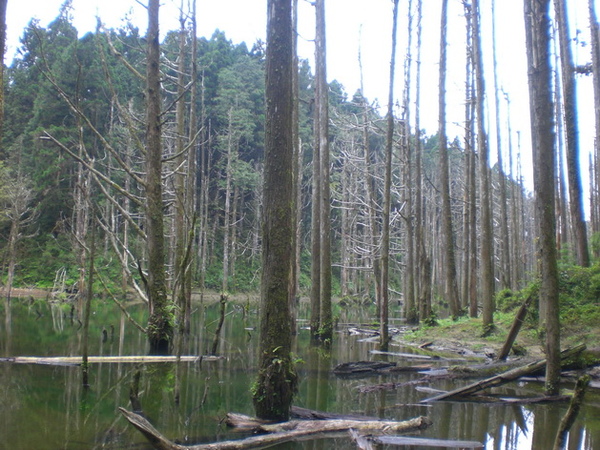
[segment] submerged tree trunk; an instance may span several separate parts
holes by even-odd
[[[555,167],[553,106],[551,89],[552,83],[550,65],[550,39],[549,35],[550,25],[549,14],[550,0],[526,0],[524,10],[526,29],[528,66],[529,70],[529,88],[532,108],[531,115],[532,140],[534,147],[533,151],[535,199],[540,268],[541,273],[540,304],[545,306],[544,322],[546,334],[546,393],[553,396],[559,392],[560,363],[560,342],[557,257],[555,234]]]
[[[258,379],[253,389],[253,400],[257,416],[262,419],[284,421],[288,419],[293,396],[297,387],[297,378],[290,355],[291,349],[291,320],[289,306],[289,285],[291,266],[293,225],[292,220],[293,194],[292,184],[293,157],[292,126],[292,70],[293,60],[291,0],[268,0],[267,14],[266,89],[265,158],[263,200],[263,270],[261,282],[261,308]]]
[[[167,294],[167,288],[165,268],[165,243],[163,223],[162,174],[161,94],[160,77],[159,12],[159,0],[149,0],[148,11],[146,90],[147,123],[146,134],[146,181],[145,179],[148,247],[148,264],[147,291],[151,309],[151,314],[148,320],[147,333],[152,353],[164,353],[168,352],[173,333],[173,318]]]

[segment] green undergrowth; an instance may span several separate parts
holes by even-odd
[[[529,295],[534,297],[516,341],[516,348],[532,356],[541,355],[545,338],[545,333],[539,319],[539,282],[535,281],[520,291],[505,290],[498,292],[496,299],[496,308],[493,331],[484,336],[481,318],[460,317],[454,321],[452,318],[440,319],[432,326],[422,325],[403,335],[402,340],[416,344],[431,342],[443,346],[458,346],[477,352],[498,351],[504,343],[520,306]],[[562,348],[584,343],[590,348],[600,347],[600,262],[588,268],[564,264],[559,269],[559,291]]]

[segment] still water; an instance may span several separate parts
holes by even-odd
[[[134,377],[139,373],[140,391],[139,396],[145,416],[167,437],[181,444],[195,444],[242,437],[220,423],[227,411],[253,415],[249,388],[256,374],[258,335],[258,310],[253,302],[228,303],[218,351],[223,360],[173,364],[165,363],[143,365],[119,363],[91,364],[89,389],[82,388],[81,367],[0,363],[0,449],[149,449],[144,438],[119,415],[118,406],[131,409],[129,395]],[[489,450],[551,449],[559,422],[568,405],[517,405],[444,402],[422,405],[418,401],[434,395],[414,384],[391,391],[360,393],[360,387],[387,382],[403,382],[421,378],[419,374],[384,375],[362,378],[335,376],[331,370],[339,363],[383,358],[371,353],[377,344],[363,335],[349,335],[346,326],[339,326],[331,352],[311,348],[305,320],[299,319],[295,353],[301,382],[295,404],[307,408],[346,414],[364,414],[392,420],[403,420],[422,415],[430,416],[434,425],[417,436],[441,439],[479,441]],[[6,324],[4,307],[0,331],[0,357],[21,356],[81,356],[82,328],[75,311],[68,305],[21,299],[12,302],[10,327]],[[146,337],[111,303],[98,300],[95,304],[90,326],[90,355],[142,355],[147,353]],[[586,395],[586,402],[570,434],[568,449],[600,450],[600,395],[591,388]],[[204,355],[211,349],[218,316],[218,303],[198,303],[193,317],[194,329],[183,354]],[[344,435],[334,439],[306,440],[271,447],[279,449],[355,449],[356,445]],[[534,382],[512,383],[500,391],[505,396],[541,396],[543,386]],[[372,320],[366,311],[341,311],[339,323],[360,323]],[[448,390],[458,387],[463,381],[438,381],[427,387]],[[142,305],[130,306],[131,315],[143,325],[146,315]],[[398,356],[386,356],[388,360],[403,365],[423,363]],[[393,352],[406,353],[412,349],[395,346]],[[300,307],[300,317],[307,317],[308,312]]]

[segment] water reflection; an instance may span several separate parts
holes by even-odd
[[[148,448],[144,438],[121,418],[117,411],[120,406],[130,407],[131,386],[139,372],[139,398],[144,412],[151,422],[169,438],[185,444],[217,441],[241,436],[221,425],[220,421],[227,412],[253,413],[249,387],[254,380],[257,361],[257,312],[245,304],[229,304],[218,350],[227,359],[211,362],[168,364],[92,364],[90,372],[91,390],[81,389],[81,368],[74,366],[25,365],[4,363],[0,364],[0,449],[31,449]],[[369,354],[377,344],[363,336],[350,335],[341,326],[331,351],[310,347],[308,332],[300,320],[295,349],[299,362],[300,385],[296,404],[302,407],[346,414],[365,414],[392,420],[402,420],[421,415],[428,415],[435,424],[419,436],[430,438],[479,441],[489,449],[517,450],[551,448],[557,426],[568,405],[517,405],[446,402],[419,404],[420,400],[431,395],[408,385],[395,390],[360,393],[361,386],[392,381],[398,383],[418,379],[421,375],[413,373],[363,378],[339,377],[331,371],[338,363],[379,358],[405,364],[415,364],[400,357]],[[79,355],[81,351],[81,330],[76,317],[71,321],[69,306],[17,300],[12,303],[12,327],[2,320],[0,351],[3,356],[38,356]],[[90,355],[131,355],[148,353],[146,338],[111,304],[97,301],[90,325]],[[600,395],[591,389],[569,439],[569,449],[591,450],[600,446]],[[199,305],[194,315],[192,334],[181,343],[184,354],[206,354],[212,346],[218,310],[218,304]],[[355,449],[356,445],[344,434],[332,440],[310,440],[279,445],[277,449]],[[507,396],[539,395],[543,388],[540,384],[520,382],[496,389],[495,393]],[[339,322],[361,324],[371,321],[367,311],[342,311]],[[431,388],[451,390],[460,382],[448,380],[431,384]],[[142,324],[145,320],[145,308],[132,306],[130,313]],[[304,319],[309,314],[304,304],[298,309]]]

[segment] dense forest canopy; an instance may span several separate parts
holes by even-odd
[[[2,258],[2,282],[22,286],[53,287],[59,282],[81,290],[85,283],[86,244],[91,226],[98,229],[97,271],[113,286],[142,293],[147,256],[145,214],[145,42],[142,31],[132,24],[78,33],[67,0],[54,21],[44,27],[34,19],[24,31],[18,53],[4,72],[4,119],[0,160],[3,217],[0,226]],[[181,288],[184,271],[194,289],[258,292],[260,276],[262,194],[265,135],[265,55],[263,42],[234,43],[219,29],[209,37],[194,37],[191,16],[183,14],[181,29],[164,30],[161,42],[162,172],[168,284],[174,292]],[[536,274],[535,216],[531,182],[523,179],[531,151],[520,137],[529,124],[513,121],[511,100],[487,69],[495,48],[489,35],[490,9],[481,10],[485,83],[483,109],[476,109],[475,63],[472,59],[473,30],[468,24],[473,12],[469,2],[452,2],[451,36],[461,35],[460,41],[450,41],[449,66],[464,73],[461,87],[456,83],[448,86],[449,106],[460,104],[460,125],[449,119],[447,150],[449,177],[449,211],[452,219],[459,294],[458,310],[478,314],[478,272],[481,266],[481,198],[479,174],[489,170],[492,275],[495,290],[523,288]],[[423,129],[425,107],[437,83],[417,65],[425,40],[439,42],[439,26],[419,21],[422,3],[415,0],[401,6],[396,98],[391,166],[390,253],[389,287],[394,304],[403,305],[402,313],[424,321],[436,314],[453,314],[445,292],[444,232],[440,216],[442,206],[439,165],[440,134]],[[328,86],[332,266],[334,295],[348,302],[376,302],[386,155],[386,118],[376,98],[368,99],[361,89],[349,93],[339,81],[331,81]],[[311,235],[315,97],[312,58],[298,61],[297,216],[299,296],[310,289]],[[573,224],[567,208],[566,171],[556,172],[558,245],[564,259],[575,261]],[[597,152],[586,143],[591,169],[584,172],[590,249],[596,258],[600,218],[595,208],[598,183]],[[590,88],[592,59],[575,29],[571,41],[578,55],[576,80]],[[475,144],[483,131],[474,125],[480,117],[489,134],[490,167],[479,165],[481,148]],[[181,242],[185,242],[185,261],[180,260]],[[556,79],[560,81],[559,65],[554,65]],[[562,91],[555,89],[558,103]]]

